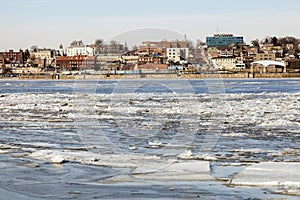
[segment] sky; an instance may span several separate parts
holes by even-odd
[[[300,17],[300,0],[214,0],[131,0],[16,0],[4,1],[0,0],[0,23],[1,27],[0,38],[0,51],[11,50],[25,49],[35,45],[41,48],[58,48],[61,43],[66,49],[73,40],[83,40],[84,43],[89,44],[100,38],[108,42],[113,39],[117,39],[121,42],[126,42],[133,45],[143,40],[184,39],[184,34],[189,39],[195,41],[199,39],[205,42],[205,37],[217,33],[230,33],[243,36],[247,43],[257,38],[262,39],[266,36],[276,36],[280,37],[289,36],[300,37],[299,21]]]

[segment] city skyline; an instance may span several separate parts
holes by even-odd
[[[300,36],[296,21],[299,17],[298,11],[300,4],[297,0],[286,0],[288,1],[270,0],[262,1],[254,0],[247,2],[243,2],[236,0],[229,0],[216,3],[208,1],[196,0],[192,0],[183,2],[178,0],[170,1],[162,1],[154,0],[150,2],[143,3],[136,0],[122,1],[114,0],[110,1],[96,0],[14,0],[12,1],[2,1],[0,5],[2,9],[0,13],[0,21],[3,26],[0,41],[0,50],[19,49],[30,48],[33,44],[42,47],[57,48],[62,43],[65,48],[74,40],[82,40],[86,43],[93,43],[96,39],[101,38],[107,40],[113,39],[128,40],[133,39],[132,44],[136,41],[148,38],[150,40],[169,39],[169,35],[174,35],[174,38],[183,39],[185,34],[192,40],[200,39],[204,42],[206,36],[212,35],[217,32],[224,33],[232,33],[236,35],[242,35],[248,43],[256,38],[260,39],[266,36],[276,36],[280,37],[289,36],[299,37]],[[153,30],[160,30],[158,35],[153,34]],[[152,30],[151,34],[146,34],[147,30]],[[154,38],[149,38],[149,35]]]

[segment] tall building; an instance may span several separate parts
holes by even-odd
[[[167,48],[167,56],[169,61],[179,62],[179,61],[188,59],[189,55],[189,49],[187,48]]]
[[[221,47],[228,46],[232,44],[243,44],[244,42],[243,37],[241,36],[235,36],[232,34],[214,34],[214,36],[212,37],[210,36],[206,37],[206,43],[208,47]]]

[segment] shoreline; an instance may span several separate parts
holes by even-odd
[[[61,75],[57,76],[49,75],[33,75],[14,77],[1,77],[0,80],[84,80],[101,79],[105,80],[122,79],[251,79],[270,78],[268,79],[276,78],[274,79],[283,78],[300,78],[300,73],[252,73],[247,72],[243,73],[212,73],[190,74],[145,74],[133,74],[111,75]]]

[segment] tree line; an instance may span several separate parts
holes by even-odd
[[[269,45],[285,47],[288,44],[293,44],[295,48],[299,48],[298,47],[300,43],[300,39],[291,36],[281,37],[279,38],[275,36],[271,37],[272,36],[266,36],[265,38],[261,40],[257,39],[251,41],[251,44],[254,46],[259,47],[260,44],[266,45],[270,44]]]

